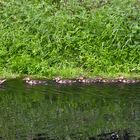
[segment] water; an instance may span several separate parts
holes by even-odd
[[[47,85],[43,86],[31,86],[27,85],[21,80],[11,80],[7,81],[4,85],[0,87],[0,140],[87,140],[95,138],[98,139],[100,134],[106,134],[111,132],[117,132],[121,134],[125,131],[129,132],[131,136],[127,139],[137,140],[140,136],[140,85],[138,84],[131,85],[119,84],[118,85],[112,84],[101,84],[85,85],[81,84],[67,85],[60,85],[51,83]]]

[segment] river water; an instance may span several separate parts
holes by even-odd
[[[55,84],[50,81],[47,85],[30,86],[25,84],[22,80],[18,79],[13,80],[9,80],[0,87],[0,140],[93,140],[100,139],[105,140],[113,134],[120,135],[117,139],[136,140],[140,139],[140,84],[98,84],[86,85],[82,84],[64,85]],[[127,137],[124,137],[124,132]]]

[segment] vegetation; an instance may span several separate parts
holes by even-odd
[[[34,0],[30,1],[20,0],[0,0],[0,75],[22,74],[44,76],[51,77],[55,76],[74,77],[81,75],[90,76],[95,76],[100,75],[109,76],[121,74],[131,76],[135,75],[140,77],[140,4],[139,0],[40,0]]]

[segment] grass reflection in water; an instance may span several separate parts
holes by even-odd
[[[18,80],[10,80],[4,85],[0,89],[0,136],[2,140],[26,140],[45,139],[50,140],[85,140],[103,133],[107,133],[115,131],[120,131],[125,129],[129,129],[136,137],[132,139],[136,139],[140,136],[139,131],[140,133],[140,96],[139,92],[140,92],[139,84],[129,85],[108,85],[104,84],[88,85],[72,85],[66,86],[52,85],[52,84],[44,86],[27,86],[21,82],[23,81],[16,79]]]

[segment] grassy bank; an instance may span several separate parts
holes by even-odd
[[[122,74],[128,77],[140,77],[140,7],[140,2],[137,0],[96,0],[82,0],[84,1],[76,0],[41,0],[43,1],[35,0],[30,1],[18,0],[0,0],[0,67],[0,75],[9,77],[23,75],[23,74],[30,75],[45,76],[50,78],[55,76],[72,77],[76,77],[82,75],[89,77],[98,75],[108,77],[116,76]]]

